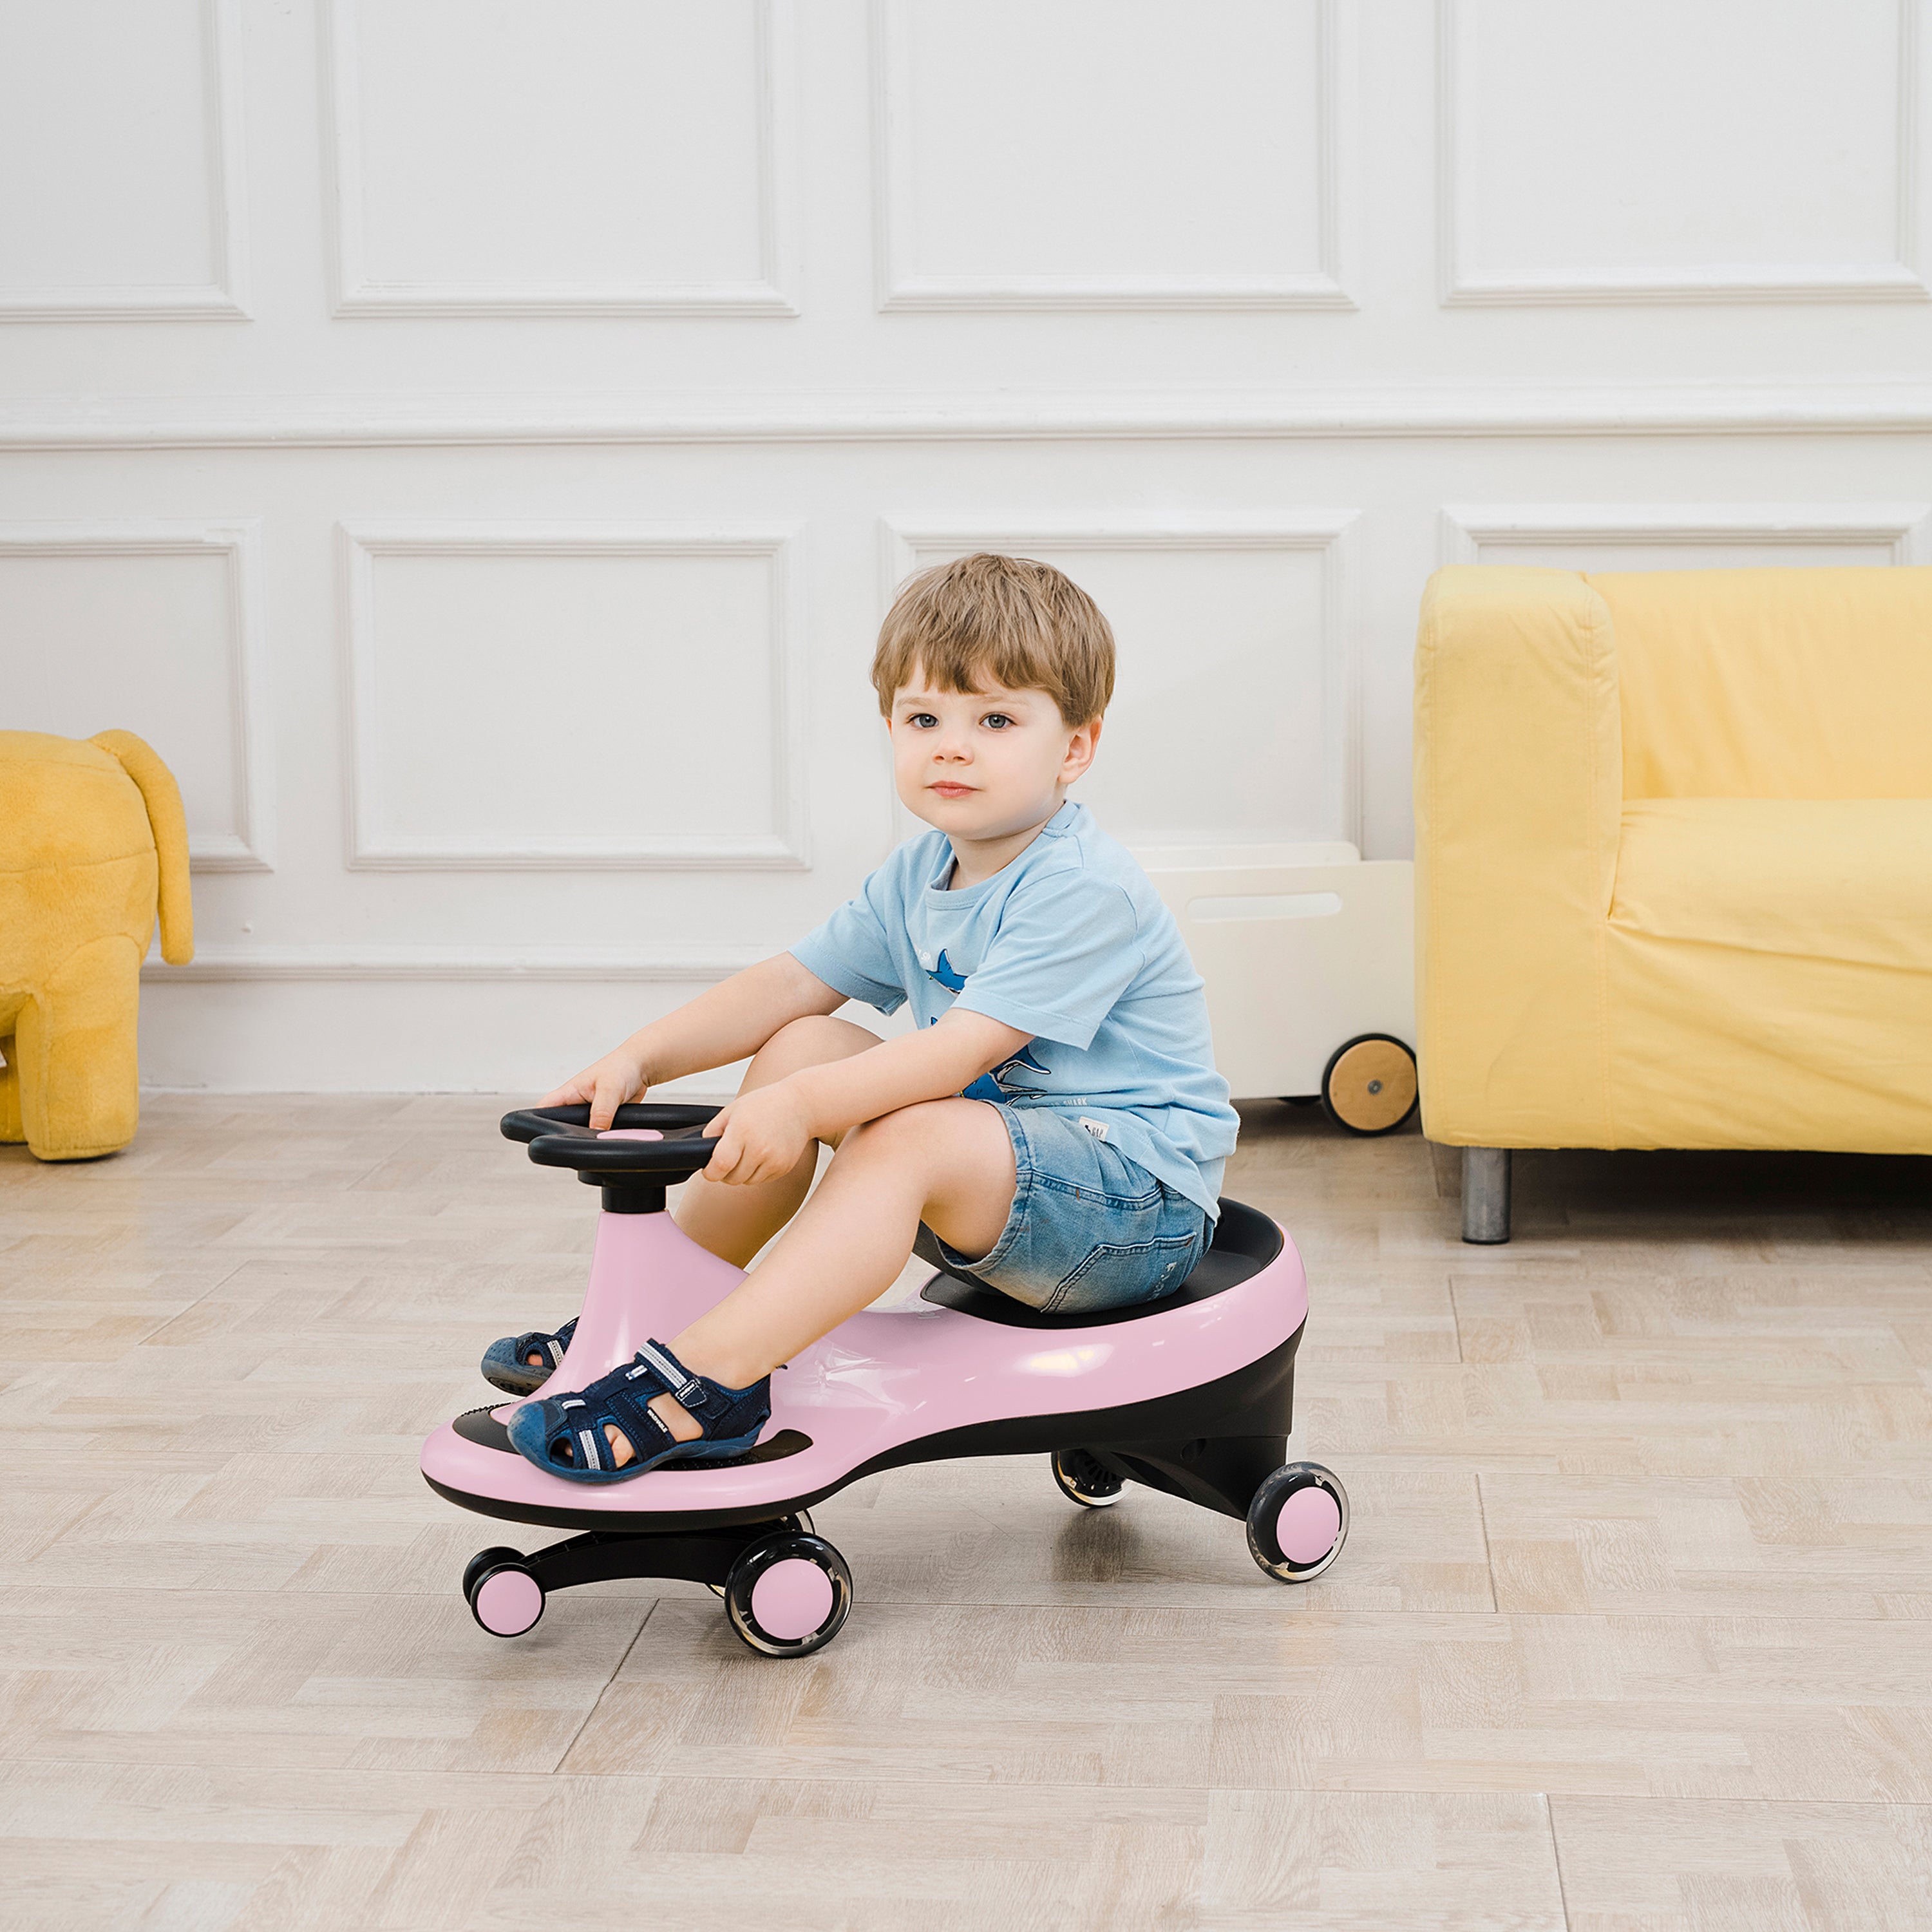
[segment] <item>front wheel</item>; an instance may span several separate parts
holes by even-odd
[[[790,1658],[808,1655],[832,1641],[849,1614],[853,1594],[851,1572],[840,1552],[828,1541],[812,1534],[788,1529],[779,1531],[742,1550],[732,1565],[723,1593],[728,1621],[742,1641],[764,1655]]]
[[[516,1561],[497,1562],[482,1568],[466,1592],[473,1617],[479,1626],[490,1634],[506,1638],[519,1636],[533,1628],[542,1616],[546,1593],[519,1556]],[[485,1552],[484,1556],[497,1556],[498,1552]]]
[[[1345,1490],[1334,1473],[1318,1463],[1304,1462],[1286,1465],[1265,1479],[1250,1503],[1246,1517],[1247,1546],[1259,1568],[1277,1581],[1294,1583],[1307,1582],[1323,1573],[1338,1556],[1348,1533],[1348,1504]]]

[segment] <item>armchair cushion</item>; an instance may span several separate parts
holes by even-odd
[[[1712,949],[1923,974],[1932,970],[1932,800],[1634,800],[1626,803],[1610,924],[1622,933]]]

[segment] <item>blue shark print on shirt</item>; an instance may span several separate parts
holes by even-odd
[[[1014,1077],[1017,1070],[1025,1069],[1046,1077],[1050,1071],[1034,1057],[1030,1045],[981,1076],[962,1090],[962,1096],[997,1103],[1010,1095],[1042,1090],[1028,1082]]]
[[[1030,1045],[978,1078],[962,1092],[962,1096],[997,1103],[1011,1094],[1042,1090],[1029,1082],[1015,1076],[1022,1069],[1050,1078],[1050,1070],[1034,1057]],[[944,949],[940,950],[936,968],[928,969],[927,976],[954,994],[964,989],[968,976],[960,974],[950,962]]]

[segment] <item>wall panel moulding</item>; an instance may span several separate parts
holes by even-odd
[[[1445,506],[1440,520],[1440,556],[1444,565],[1495,561],[1499,551],[1568,568],[1567,554],[1646,551],[1666,560],[1612,561],[1607,568],[1697,568],[1724,560],[1772,566],[1825,560],[1904,565],[1932,563],[1932,503],[1820,502],[1672,504],[1540,503]]]
[[[805,870],[809,864],[802,730],[804,628],[795,528],[557,523],[345,524],[338,531],[349,742],[347,865],[357,871]]]
[[[703,8],[644,8],[622,0],[579,0],[570,8],[478,9],[467,0],[420,0],[407,9],[369,0],[325,0],[324,121],[337,316],[794,316],[800,312],[795,184],[800,177],[794,0],[711,0]]]
[[[273,718],[261,585],[261,525],[257,519],[205,523],[154,520],[70,524],[0,524],[0,626],[10,639],[36,640],[8,674],[11,715],[64,736],[85,737],[109,728],[134,729],[169,763],[184,795],[193,868],[198,872],[272,871],[276,856]]]
[[[1924,123],[1931,86],[1921,0],[1850,0],[1776,15],[1729,3],[1691,10],[1654,0],[1590,9],[1550,7],[1528,0],[1437,0],[1437,195],[1441,302],[1446,306],[1927,302]]]
[[[343,947],[324,945],[268,947],[242,951],[201,946],[191,963],[170,966],[152,955],[141,969],[143,980],[159,983],[392,982],[709,984],[783,950],[776,943],[768,946],[695,949],[626,952],[590,949],[562,949],[541,951],[483,948]]]
[[[1294,7],[1242,0],[1192,16],[1183,40],[1156,33],[1118,38],[1096,70],[1088,14],[988,0],[970,9],[908,7],[902,0],[874,0],[872,12],[874,235],[878,304],[883,311],[1350,309],[1358,305],[1346,286],[1352,185],[1350,16],[1343,0],[1310,0]],[[1062,202],[1040,192],[1044,182],[1079,200],[1078,230],[1070,236]],[[985,102],[997,95],[1007,108],[998,140],[989,144]],[[1070,91],[1065,75],[1104,70],[1105,82]]]
[[[1932,431],[1932,382],[1901,381],[1747,387],[1704,384],[1519,388],[1498,386],[1338,387],[1292,394],[976,396],[928,394],[893,398],[811,393],[732,404],[576,396],[406,398],[300,394],[235,400],[53,398],[0,403],[0,451],[220,448],[263,448],[851,443],[1314,440],[1453,436],[1532,437],[1926,434]]]
[[[248,320],[250,316],[243,75],[244,0],[145,0],[113,22],[117,58],[103,58],[100,10],[51,5],[14,10],[7,28],[9,110],[0,128],[0,322],[160,322]]]

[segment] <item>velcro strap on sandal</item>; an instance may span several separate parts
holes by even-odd
[[[660,1343],[647,1340],[638,1351],[640,1364],[646,1364],[662,1380],[667,1390],[687,1408],[703,1397],[703,1389],[700,1380],[682,1367]]]

